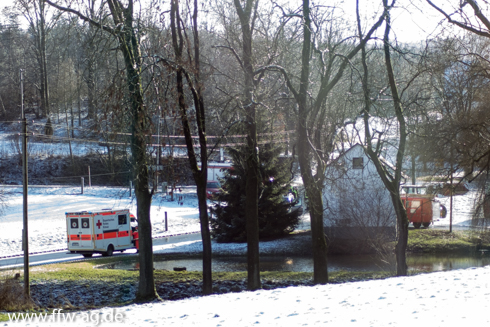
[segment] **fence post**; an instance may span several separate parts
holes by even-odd
[[[84,194],[84,177],[81,177],[81,194]]]
[[[165,230],[167,233],[168,229],[168,219],[167,212],[165,212]]]
[[[132,197],[132,181],[130,181],[129,190],[129,197]]]
[[[89,183],[89,187],[91,187],[91,175],[90,166],[88,166],[88,171]]]

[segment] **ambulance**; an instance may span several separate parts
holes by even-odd
[[[95,253],[100,253],[104,256],[112,256],[114,251],[118,251],[122,252],[127,249],[139,248],[139,244],[137,224],[136,218],[130,212],[128,208],[121,210],[106,210],[95,212],[84,211],[80,212],[69,212],[65,213],[66,217],[68,249],[70,253],[76,253],[83,254],[84,257],[90,257]]]

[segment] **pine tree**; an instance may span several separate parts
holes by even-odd
[[[290,203],[284,200],[290,189],[290,174],[289,170],[290,160],[278,157],[282,149],[273,145],[266,145],[259,150],[260,177],[258,209],[259,215],[259,235],[260,239],[276,237],[290,233],[296,228],[299,222],[299,211],[293,210],[293,206],[297,204],[298,199]],[[213,214],[211,220],[212,233],[217,242],[246,242],[245,199],[245,169],[244,148],[229,149],[233,164],[233,170],[226,172],[224,177],[221,181],[223,192],[218,195],[217,203],[213,208]]]

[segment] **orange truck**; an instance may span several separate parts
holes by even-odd
[[[426,186],[412,185],[406,185],[401,187],[404,193],[401,195],[404,206],[407,212],[408,221],[413,224],[414,228],[418,229],[422,226],[429,227],[433,220],[434,211],[433,208],[433,204],[439,204],[439,218],[445,218],[447,212],[445,207],[436,200],[434,194],[428,194]]]
[[[67,228],[67,235],[68,249],[70,253],[79,253],[86,257],[90,257],[95,253],[100,253],[104,256],[112,256],[114,251],[118,251],[122,252],[127,249],[139,248],[139,244],[137,224],[136,218],[130,213],[129,209],[124,209],[120,210],[106,210],[94,212],[85,211],[79,212],[65,212]]]

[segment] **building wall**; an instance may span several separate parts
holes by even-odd
[[[324,189],[324,224],[326,228],[327,236],[339,238],[352,238],[356,239],[364,237],[373,238],[385,234],[391,238],[393,234],[396,219],[390,196],[379,176],[373,163],[365,154],[362,146],[356,145],[348,151],[329,166],[326,171],[326,181]]]

